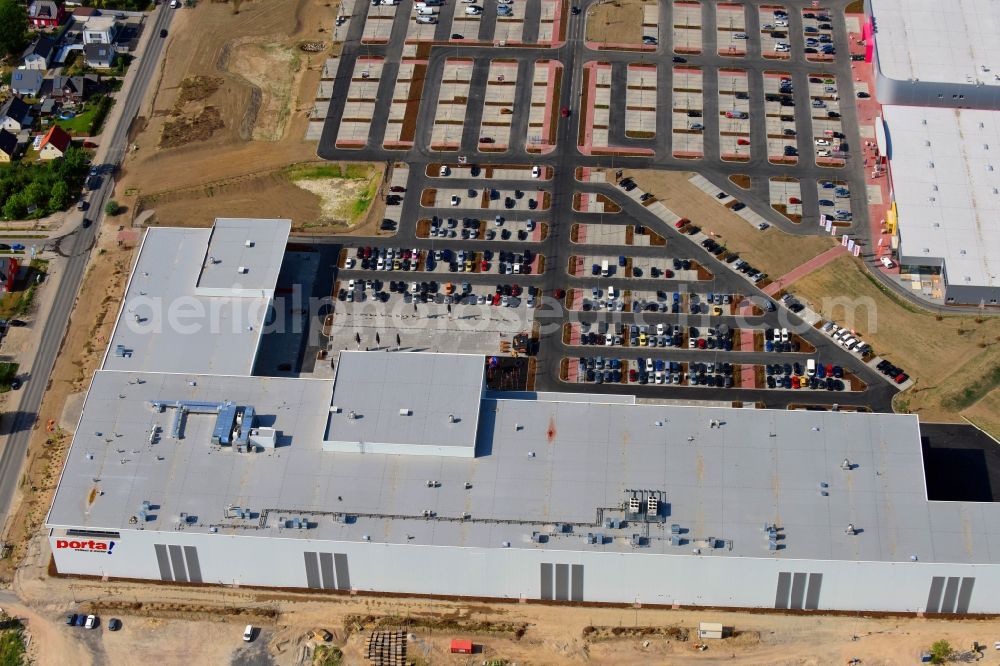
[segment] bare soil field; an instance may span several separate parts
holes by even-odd
[[[303,138],[324,61],[332,52],[312,53],[298,48],[305,42],[329,43],[327,31],[336,15],[338,3],[315,0],[245,0],[236,6],[228,3],[201,3],[177,12],[157,84],[140,111],[131,134],[133,146],[122,167],[123,174],[115,197],[134,214],[155,207],[154,224],[206,225],[219,215],[246,215],[290,217],[295,225],[312,226],[321,216],[321,199],[271,173],[288,165],[316,160],[316,144]]]
[[[652,193],[678,215],[689,218],[706,233],[715,232],[717,240],[752,264],[767,273],[773,280],[833,246],[833,241],[827,238],[807,236],[801,237],[789,235],[772,226],[763,233],[689,182],[691,172],[642,170],[625,170],[624,176],[633,178],[641,188]]]
[[[1000,320],[995,317],[955,316],[937,316],[921,310],[884,291],[866,272],[856,258],[845,255],[795,282],[791,290],[825,316],[855,329],[874,347],[877,353],[903,368],[917,382],[914,387],[896,398],[896,410],[918,413],[922,420],[952,422],[967,417],[995,437],[1000,435],[1000,391],[995,390],[1000,383]]]
[[[587,13],[586,40],[610,45],[621,44],[639,44],[642,40],[642,31],[644,15],[643,6],[648,3],[644,0],[612,0],[614,1],[599,3],[591,6]]]

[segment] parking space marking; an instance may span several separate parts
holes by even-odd
[[[807,60],[815,62],[832,61],[836,52],[833,43],[833,33],[830,13],[827,9],[814,6],[802,9],[803,38],[805,45],[805,55]]]
[[[792,76],[786,71],[766,71],[762,73],[765,99],[764,108],[766,117],[767,149],[769,163],[794,165],[798,162],[797,151],[797,134],[794,101],[792,97]]]
[[[479,152],[505,152],[509,147],[511,125],[514,111],[513,107],[518,80],[518,61],[492,59],[490,63],[484,99],[484,106],[480,128],[480,139],[478,147]],[[487,137],[490,142],[483,142]]]
[[[818,214],[825,217],[831,223],[831,227],[845,231],[853,225],[853,214],[851,204],[849,185],[844,181],[829,179],[820,179],[817,183],[817,195]],[[823,223],[825,219],[821,217],[819,222]]]
[[[627,68],[626,109],[625,118],[626,122],[625,135],[630,138],[653,138],[656,134],[657,112],[657,69],[655,65],[631,63]]]
[[[782,5],[763,4],[758,7],[759,22],[761,29],[761,53],[764,58],[773,59],[789,59],[791,55],[791,48],[788,33],[787,8]]]
[[[672,112],[673,156],[679,158],[696,159],[704,157],[703,89],[702,74],[701,68],[692,66],[675,66],[673,70],[673,107]]]
[[[369,137],[371,126],[371,121],[375,108],[384,59],[380,57],[360,58],[356,60],[335,144],[338,148],[359,149],[365,146]]]
[[[430,149],[436,151],[455,151],[459,150],[467,113],[467,104],[474,61],[470,59],[458,58],[447,58],[442,69],[441,82],[434,123],[431,134]]]
[[[751,155],[750,134],[750,105],[747,72],[741,69],[718,69],[718,91],[720,158],[726,161],[749,161]]]
[[[800,183],[798,179],[793,177],[772,177],[768,179],[769,187],[769,199],[772,210],[773,209],[790,221],[797,224],[801,223],[803,218],[802,199]]]
[[[696,0],[673,0],[673,13],[672,40],[674,52],[680,54],[700,54],[702,50],[702,12],[701,3]]]
[[[744,57],[746,53],[748,37],[746,31],[745,12],[743,3],[719,2],[716,6],[717,51],[719,55],[731,57]]]
[[[367,44],[387,44],[390,40],[393,28],[397,5],[369,5],[362,36],[361,42]]]
[[[527,152],[545,154],[555,150],[556,127],[558,122],[557,96],[556,92],[559,88],[562,75],[562,62],[555,60],[538,60],[533,65],[533,73],[529,116],[527,128],[526,147]]]
[[[812,116],[813,140],[815,147],[815,161],[818,166],[839,167],[845,166],[848,146],[843,130],[840,114],[840,99],[835,75],[824,72],[810,72],[809,77],[809,96]]]
[[[540,0],[540,10],[537,43],[540,46],[550,46],[555,47],[563,44],[565,27],[563,12],[563,0]]]
[[[570,242],[578,244],[611,245],[648,247],[653,246],[663,247],[667,244],[664,238],[650,229],[633,225],[624,225],[593,223],[577,223],[572,225],[570,235]]]
[[[426,63],[422,61],[403,60],[399,66],[383,140],[383,147],[392,150],[407,150],[413,147],[416,126],[415,120],[419,111],[423,83],[427,68]]]

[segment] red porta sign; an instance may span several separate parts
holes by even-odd
[[[107,541],[109,542],[90,540],[77,540],[57,539],[56,544],[56,550],[75,550],[81,552],[94,552],[111,554],[115,545],[115,541]]]

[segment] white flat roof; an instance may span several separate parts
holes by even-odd
[[[897,206],[901,256],[909,258],[939,259],[945,263],[949,285],[1000,287],[1000,111],[919,107],[885,106],[883,112],[887,128],[893,192]]]
[[[879,67],[883,75],[891,79],[966,84],[1000,85],[1000,42],[996,37],[1000,32],[1000,4],[992,0],[878,0],[870,0],[876,28],[876,42]]]
[[[249,297],[272,296],[281,266],[292,221],[285,219],[216,218],[205,252],[197,281],[197,294],[212,296],[240,296]]]
[[[332,403],[338,409],[329,413],[324,448],[331,451],[472,457],[475,453],[476,437],[484,370],[484,357],[480,355],[423,353],[374,353],[345,351],[340,354]]]
[[[255,296],[225,289],[204,291],[197,284],[205,259],[214,239],[226,261],[235,262],[235,244],[232,233],[222,220],[228,241],[219,240],[218,230],[203,228],[152,228],[147,230],[123,302],[102,369],[142,372],[200,373],[230,375],[251,375],[287,237],[287,220],[257,220],[262,246],[247,249],[260,250],[261,258],[252,264],[271,281],[268,286],[263,277],[253,276],[259,287]],[[262,245],[265,240],[276,245],[278,250]]]

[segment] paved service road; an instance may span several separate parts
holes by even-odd
[[[13,419],[7,428],[10,434],[0,457],[0,508],[5,520],[18,482],[32,431],[46,386],[50,377],[93,246],[96,230],[103,216],[103,208],[113,189],[113,176],[126,151],[129,125],[137,113],[150,82],[155,77],[165,40],[159,37],[160,30],[169,26],[174,12],[164,4],[155,11],[146,27],[149,35],[146,48],[128,72],[134,77],[126,86],[124,98],[119,97],[118,122],[105,130],[101,148],[98,154],[102,178],[101,188],[91,194],[87,217],[94,221],[89,227],[80,226],[57,241],[58,252],[67,258],[50,313],[42,328],[31,376],[22,389],[19,411],[8,417]]]
[[[545,256],[544,275],[487,275],[475,273],[376,273],[357,269],[340,271],[343,278],[467,281],[478,287],[512,282],[539,287],[546,296],[561,288],[604,288],[731,293],[763,300],[767,296],[696,243],[654,215],[612,183],[578,183],[576,167],[696,170],[728,193],[734,190],[727,177],[735,172],[752,175],[753,189],[739,197],[773,224],[792,234],[805,235],[817,232],[816,216],[797,226],[770,209],[769,176],[792,176],[802,179],[802,198],[815,209],[817,179],[838,179],[850,184],[857,236],[867,231],[865,187],[857,156],[848,155],[846,168],[834,169],[817,166],[813,158],[813,129],[808,95],[809,75],[824,71],[836,75],[844,101],[853,100],[851,65],[842,11],[846,0],[822,3],[834,14],[836,61],[812,64],[805,59],[800,11],[807,3],[789,1],[791,59],[771,61],[760,56],[758,2],[746,2],[748,56],[739,58],[717,56],[715,4],[702,2],[703,54],[687,56],[684,65],[702,68],[704,105],[704,159],[688,160],[672,157],[673,64],[671,46],[673,3],[660,0],[658,52],[588,50],[583,40],[587,11],[597,0],[583,0],[579,16],[566,13],[565,43],[554,49],[533,46],[437,45],[430,48],[412,150],[399,151],[383,149],[382,139],[413,1],[402,0],[396,13],[393,35],[388,45],[361,45],[368,4],[356,3],[318,152],[323,159],[406,162],[410,169],[401,208],[391,210],[400,219],[399,232],[393,237],[336,239],[349,248],[366,245],[432,249],[533,251]],[[889,412],[895,388],[842,348],[786,310],[750,318],[753,328],[795,327],[818,352],[782,354],[639,347],[567,346],[561,338],[563,321],[606,321],[612,324],[661,323],[703,326],[721,322],[734,323],[734,318],[645,313],[572,312],[552,304],[536,309],[535,319],[545,324],[539,344],[536,389],[636,394],[640,397],[759,402],[775,408],[797,403],[856,405]],[[811,357],[838,364],[858,375],[869,387],[863,392],[834,392],[676,386],[567,384],[559,375],[562,358],[594,355],[627,359],[652,356],[687,361],[746,363],[802,363]],[[421,207],[419,194],[425,189],[545,189],[550,195],[550,209],[507,216],[547,223],[550,234],[540,243],[416,238],[415,221],[429,216],[491,219],[495,211]],[[622,127],[610,127],[609,142],[618,146],[653,150],[651,158],[581,154],[576,141],[588,109],[582,108],[583,65],[593,60],[611,64],[611,124],[623,122],[628,63],[656,63],[657,67],[657,132],[653,138],[626,138]],[[641,278],[571,276],[565,271],[570,256],[583,254],[642,257],[695,259],[715,275],[704,282]],[[530,99],[530,64],[545,58],[561,61],[564,69],[555,108],[569,108],[569,117],[558,117],[555,151],[544,155],[527,154],[524,143]],[[517,59],[519,67],[510,144],[506,153],[477,152],[490,58]],[[768,162],[762,74],[774,70],[788,72],[793,80],[800,162],[796,167]],[[749,162],[726,162],[720,159],[718,72],[721,68],[745,69],[750,97],[751,157]],[[357,57],[386,57],[370,135],[362,149],[337,149],[336,139]],[[459,153],[430,150],[431,128],[435,120],[445,58],[464,57],[474,61]],[[666,247],[579,245],[569,239],[573,223],[642,224],[666,238]],[[459,154],[477,165],[546,165],[555,173],[550,180],[485,180],[456,174],[446,179],[426,176],[428,164],[456,162]],[[575,192],[601,193],[622,206],[622,213],[605,215],[573,211]],[[853,103],[843,104],[843,129],[852,146],[857,146],[858,130]],[[496,16],[490,5],[483,15],[480,35],[492,35]]]

